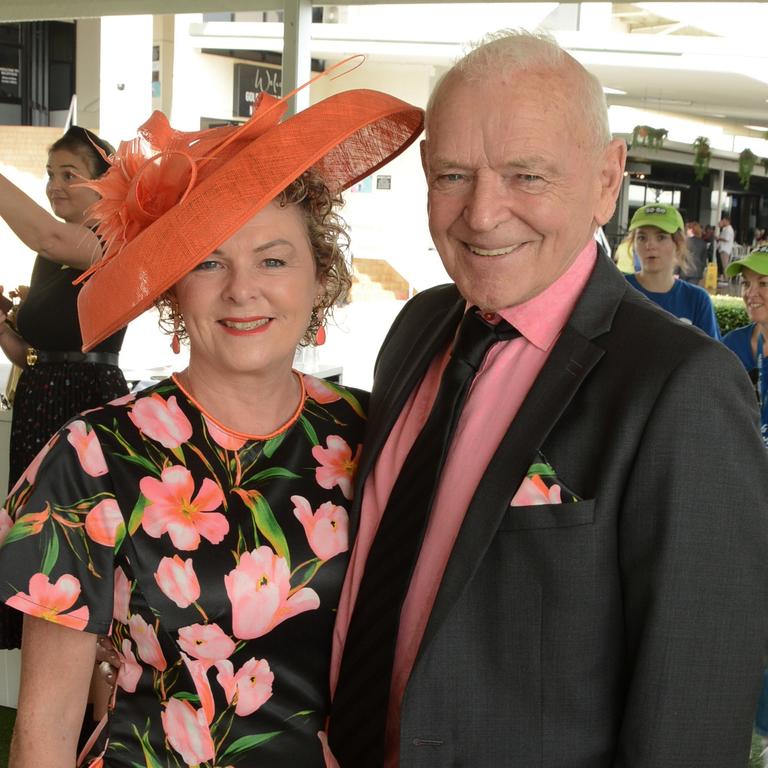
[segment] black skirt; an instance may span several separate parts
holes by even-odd
[[[25,368],[18,382],[13,407],[9,459],[9,491],[51,436],[70,418],[81,412],[101,405],[128,393],[128,388],[121,369],[116,366],[94,363],[49,363]],[[20,648],[22,613],[0,604],[0,649]]]

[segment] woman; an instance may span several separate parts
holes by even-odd
[[[630,221],[628,244],[636,250],[642,267],[636,274],[626,276],[628,282],[654,302],[684,322],[694,325],[716,339],[720,339],[719,329],[710,297],[702,288],[676,278],[675,271],[679,266],[684,273],[689,269],[683,219],[675,207],[657,203],[640,207]]]
[[[726,334],[723,341],[739,358],[753,381],[761,408],[761,431],[768,446],[768,371],[765,367],[764,343],[768,336],[768,245],[762,245],[751,251],[746,258],[730,263],[725,274],[730,278],[740,275],[741,291],[746,310],[751,322]]]
[[[689,255],[688,261],[689,265],[689,269],[682,276],[687,281],[699,286],[704,276],[707,262],[707,245],[702,236],[702,229],[700,224],[696,221],[692,221],[688,223],[686,230],[687,236],[686,241],[686,245]]]
[[[746,310],[751,322],[724,335],[723,342],[738,356],[754,384],[760,410],[761,435],[768,448],[768,368],[765,361],[765,341],[768,337],[768,245],[761,245],[751,251],[746,258],[730,263],[725,271],[728,278],[741,276],[741,291]],[[761,738],[762,748],[762,766],[768,766],[768,669],[763,676],[763,685],[755,721],[755,729]]]
[[[117,360],[126,329],[119,329],[91,352],[83,354],[77,311],[78,287],[71,285],[101,252],[86,210],[98,197],[96,193],[79,185],[85,179],[95,179],[109,168],[105,156],[115,151],[109,144],[84,128],[73,126],[49,148],[46,193],[56,218],[44,210],[6,178],[0,174],[0,215],[23,242],[37,254],[28,292],[15,317],[17,332],[6,321],[6,316],[0,312],[0,347],[10,361],[23,369],[17,385],[13,406],[9,458],[9,488],[13,486],[49,438],[66,420],[82,410],[100,405],[127,393],[127,386]],[[21,624],[17,614],[0,607],[0,648],[19,648]]]
[[[370,91],[345,91],[278,123],[286,103],[262,94],[249,123],[189,134],[173,131],[156,112],[133,141],[121,145],[105,178],[90,185],[103,196],[95,210],[107,249],[79,295],[84,348],[91,348],[156,301],[174,334],[190,341],[189,367],[164,382],[69,421],[31,466],[5,507],[16,519],[0,551],[0,596],[25,613],[22,684],[11,762],[17,768],[74,765],[74,741],[99,633],[110,632],[121,661],[115,707],[108,720],[106,753],[91,766],[262,764],[272,766],[323,766],[321,732],[327,709],[331,632],[347,557],[347,511],[365,423],[359,394],[302,375],[291,369],[295,346],[316,339],[325,317],[348,284],[336,195],[402,151],[421,131],[423,112],[390,96]]]

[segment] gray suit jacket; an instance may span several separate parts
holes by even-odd
[[[754,393],[737,358],[720,344],[672,318],[635,292],[607,259],[601,257],[562,335],[488,467],[469,508],[442,582],[402,704],[401,768],[493,767],[536,768],[745,768],[768,630],[768,459],[760,438]],[[357,479],[359,492],[397,416],[435,354],[445,348],[460,319],[465,303],[453,285],[425,291],[407,304],[384,342],[377,365],[369,417],[369,432]],[[543,456],[578,500],[558,505],[510,507],[510,501],[532,463]]]

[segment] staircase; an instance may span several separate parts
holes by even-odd
[[[409,284],[389,263],[381,259],[368,259],[355,257],[353,265],[352,301],[380,301],[403,300],[409,298]]]

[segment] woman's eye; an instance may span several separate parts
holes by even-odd
[[[196,271],[208,271],[216,268],[219,266],[219,262],[210,259],[202,262],[197,265],[194,269]]]
[[[522,181],[528,183],[534,183],[541,180],[541,177],[535,174],[518,174],[518,178]]]
[[[272,268],[284,266],[286,262],[284,260],[276,258],[267,258],[262,261],[264,266]]]

